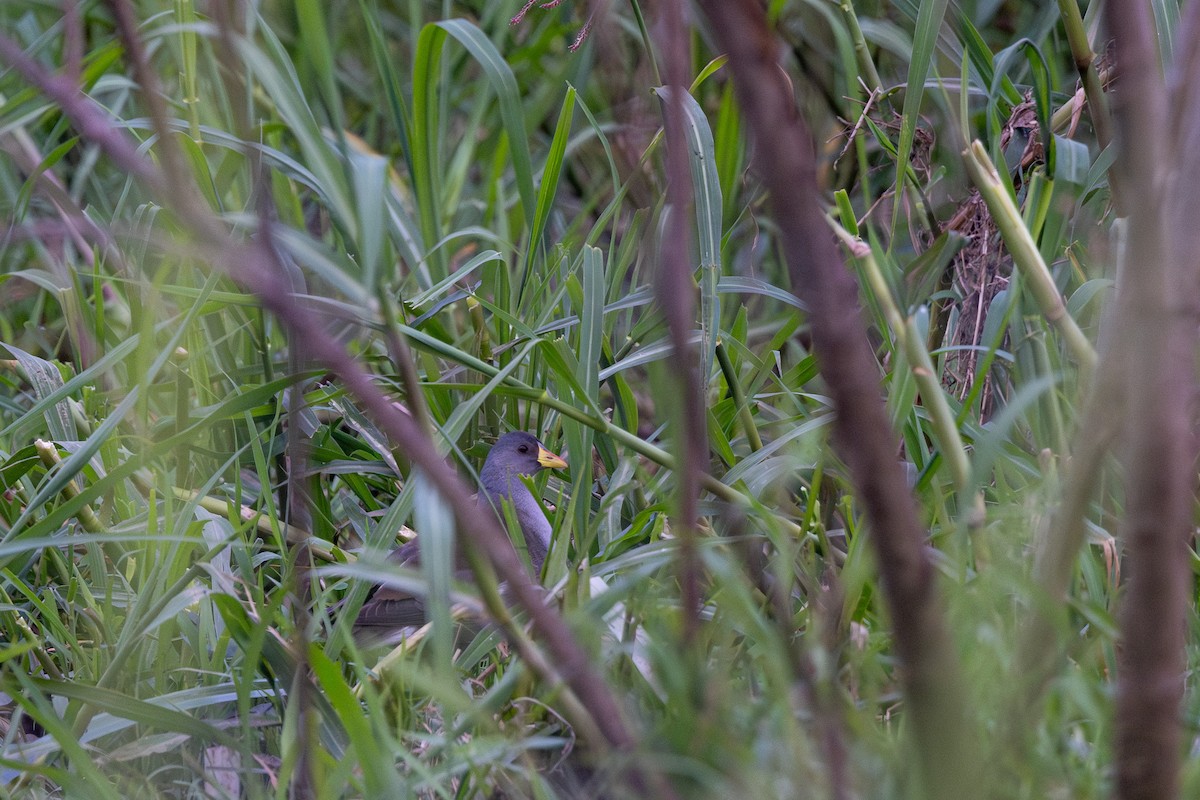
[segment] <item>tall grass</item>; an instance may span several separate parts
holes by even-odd
[[[1103,415],[1104,397],[1136,389],[1137,364],[1164,356],[1151,343],[1107,369],[1108,313],[1137,196],[1111,178],[1113,117],[1105,97],[1105,41],[1073,4],[775,3],[767,8],[788,86],[816,142],[821,228],[857,279],[870,351],[867,402],[881,401],[895,436],[871,440],[908,481],[935,589],[931,607],[948,634],[945,685],[961,687],[961,764],[927,750],[902,631],[873,543],[890,532],[872,524],[852,441],[832,440],[837,380],[821,356],[820,310],[788,272],[787,223],[776,216],[752,131],[711,18],[698,13],[675,42],[638,2],[532,6],[513,24],[524,3],[162,4],[115,0],[110,4],[0,4],[0,199],[7,225],[0,249],[0,685],[6,697],[0,778],[12,796],[239,797],[933,796],[943,768],[988,797],[1092,797],[1113,791],[1115,678],[1123,661],[1116,609],[1125,579],[1117,533],[1127,502],[1123,473],[1106,459],[1121,419]],[[497,434],[529,429],[568,457],[570,472],[539,479],[556,531],[543,577],[550,607],[504,609],[493,583],[450,584],[449,552],[413,570],[380,557],[404,535],[471,538],[464,495],[416,434],[425,431],[469,486]],[[428,591],[435,624],[391,648],[353,640],[351,613],[378,581]],[[1178,40],[1178,5],[1153,3],[1161,64],[1188,76]],[[1200,791],[1200,771],[1184,762],[1181,792]]]

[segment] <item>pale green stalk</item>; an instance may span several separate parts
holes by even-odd
[[[1036,243],[1023,223],[1020,211],[1001,180],[983,145],[976,139],[963,153],[964,161],[971,179],[979,190],[1008,249],[1031,291],[1043,315],[1060,333],[1072,358],[1087,371],[1094,369],[1097,360],[1096,353],[1091,343],[1068,313],[1062,298]]]

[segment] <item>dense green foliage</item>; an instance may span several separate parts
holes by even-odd
[[[328,319],[328,329],[400,404],[413,402],[401,370],[409,347],[438,444],[469,477],[497,434],[530,429],[568,458],[570,474],[544,477],[557,537],[543,581],[619,700],[641,745],[634,754],[606,754],[578,732],[559,685],[548,685],[489,628],[476,637],[438,625],[397,650],[356,646],[336,603],[361,603],[372,580],[438,581],[447,563],[402,572],[358,551],[391,548],[401,528],[446,533],[443,506],[352,396],[235,281],[177,216],[15,70],[0,72],[0,203],[7,223],[0,260],[0,684],[10,701],[0,783],[16,796],[202,796],[228,758],[248,796],[281,796],[304,774],[318,797],[580,795],[614,783],[628,758],[666,775],[683,797],[899,796],[914,791],[889,620],[852,486],[826,438],[831,412],[808,340],[803,300],[793,297],[726,71],[700,21],[692,30],[689,128],[694,205],[667,210],[658,42],[638,3],[537,5],[512,25],[522,3],[295,2],[239,6],[231,43],[193,0],[135,3],[140,35],[163,92],[190,178],[236,238],[252,239],[266,218],[295,292]],[[1106,168],[1056,7],[1045,3],[771,2],[786,69],[817,140],[830,217],[859,280],[884,394],[932,547],[982,742],[998,754],[979,781],[1004,797],[1094,797],[1109,790],[1120,489],[1109,472],[1098,485],[1059,637],[1066,650],[1033,713],[1015,709],[1018,629],[1029,610],[1047,601],[1030,567],[1058,497],[1060,467],[1070,452],[1117,247]],[[681,412],[663,320],[650,289],[662,248],[687,248],[697,264],[696,352],[704,378],[711,474],[746,497],[739,510],[702,495],[703,622],[694,641],[682,643],[670,436]],[[108,6],[87,1],[65,18],[58,4],[29,1],[0,5],[0,27],[45,68],[68,75],[150,159],[161,150]],[[1010,220],[978,196],[962,152],[976,138],[999,171],[999,192],[1017,204]],[[1038,281],[1061,292],[1075,330],[1048,321]],[[661,241],[667,212],[694,218],[694,242]],[[1165,62],[1178,7],[1155,2]],[[845,748],[845,768],[830,763],[831,740]],[[762,592],[782,585],[784,613]]]

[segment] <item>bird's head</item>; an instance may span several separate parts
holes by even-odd
[[[480,476],[485,487],[493,491],[508,487],[511,481],[518,475],[532,476],[542,469],[563,469],[568,466],[567,462],[560,456],[551,451],[531,434],[523,432],[511,432],[501,437],[490,450]]]

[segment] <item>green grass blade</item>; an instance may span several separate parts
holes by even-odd
[[[721,252],[722,230],[722,194],[720,176],[717,168],[713,135],[706,116],[690,93],[684,93],[681,100],[684,113],[686,143],[690,165],[698,236],[701,345],[701,380],[705,383],[712,374],[717,340],[719,335],[721,306],[718,285],[722,273]],[[671,101],[671,87],[656,87],[655,92],[663,105]],[[684,243],[674,243],[669,246],[684,246]]]
[[[903,195],[912,153],[912,149],[927,77],[933,64],[933,59],[938,36],[949,4],[948,0],[926,0],[920,3],[913,39],[913,45],[906,85],[898,147],[895,189],[898,198]],[[902,203],[896,202],[893,213],[892,233],[893,239],[897,234]]]
[[[547,229],[562,170],[564,157],[572,125],[576,93],[573,87],[568,86],[543,170],[534,213],[531,218],[530,239],[525,261],[525,269],[517,295],[517,305],[521,306],[528,280],[534,273],[535,262],[544,245],[543,239]]]

